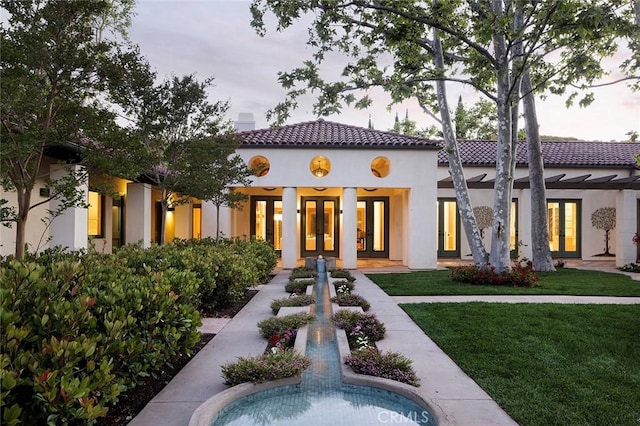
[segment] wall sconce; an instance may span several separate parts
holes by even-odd
[[[39,191],[39,195],[42,197],[48,197],[50,196],[50,192],[49,188],[40,188]]]

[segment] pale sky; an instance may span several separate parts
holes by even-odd
[[[285,98],[286,91],[277,82],[277,71],[289,71],[311,57],[313,50],[305,44],[307,39],[307,28],[302,22],[278,34],[273,25],[267,28],[267,36],[261,39],[250,26],[249,0],[229,0],[138,0],[130,34],[132,41],[139,45],[141,52],[161,79],[173,74],[179,76],[194,73],[201,79],[214,76],[214,86],[210,92],[211,100],[229,100],[231,104],[229,118],[235,120],[239,113],[253,112],[257,128],[269,127],[264,114]],[[622,83],[610,87],[594,89],[596,100],[587,108],[573,107],[566,109],[563,98],[555,96],[537,103],[541,134],[604,141],[629,139],[624,135],[631,130],[640,131],[640,93],[634,93]],[[402,119],[408,108],[409,118],[417,122],[421,129],[436,123],[421,110],[417,103],[409,101],[387,109],[390,99],[381,91],[372,91],[374,103],[368,110],[344,109],[341,114],[325,118],[332,121],[366,127],[370,116],[375,129],[386,130],[392,128],[396,111]],[[299,99],[299,107],[292,112],[288,124],[317,119],[312,111],[313,95]],[[477,97],[471,89],[450,82],[447,87],[451,109],[455,109],[459,94],[469,107]]]

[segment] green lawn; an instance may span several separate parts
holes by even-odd
[[[406,304],[401,306],[426,333],[468,374],[486,391],[521,425],[640,425],[640,305],[580,305],[464,303],[460,304]]]
[[[483,286],[455,283],[449,280],[449,270],[422,271],[406,273],[366,274],[369,278],[377,284],[388,294],[392,296],[398,296],[413,295],[417,296],[430,295],[587,295],[610,296],[640,296],[640,282],[622,274],[566,268],[561,268],[554,272],[540,272],[536,288],[519,288],[499,286]]]

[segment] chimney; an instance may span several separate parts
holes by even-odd
[[[235,131],[239,132],[253,130],[255,130],[255,122],[254,118],[253,113],[239,113],[239,117],[237,121],[234,122]]]

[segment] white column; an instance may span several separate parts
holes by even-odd
[[[637,191],[626,189],[618,192],[616,199],[616,244],[615,248],[616,258],[616,266],[620,267],[626,264],[635,262],[637,257],[637,248],[632,241],[633,236],[637,231],[637,201],[638,195]]]
[[[356,188],[343,188],[342,225],[342,253],[343,267],[346,269],[357,269],[357,197]]]
[[[408,247],[407,266],[411,269],[433,269],[437,268],[437,245],[433,243],[437,241],[437,208],[436,185],[428,186],[430,185],[421,185],[411,188],[408,200],[408,238],[409,242]]]
[[[191,203],[184,203],[176,206],[173,213],[174,217],[174,238],[181,239],[190,239],[192,236],[192,207]]]
[[[203,201],[201,208],[201,216],[202,231],[201,229],[202,238],[215,238],[216,236],[217,223],[216,214],[216,206],[210,201]]]
[[[141,242],[143,247],[150,247],[152,235],[152,226],[151,222],[152,214],[152,189],[149,184],[137,183],[128,183],[127,188],[125,210],[125,239],[127,244]]]
[[[88,210],[84,207],[71,207],[64,210],[61,215],[55,218],[51,223],[50,231],[51,237],[50,247],[58,245],[65,247],[71,250],[86,249],[88,245]],[[60,179],[69,173],[84,174],[84,168],[78,165],[66,166],[56,164],[50,166],[50,176],[52,180]],[[83,193],[82,199],[88,200],[88,181],[82,181],[77,189]],[[56,211],[62,203],[58,199],[50,200],[50,210]]]
[[[298,221],[297,204],[297,192],[296,188],[289,187],[285,187],[282,194],[283,210],[282,214],[283,218],[282,224],[283,228],[283,239],[281,257],[282,255],[282,269],[291,269],[296,268],[298,256],[298,238],[297,225]]]

